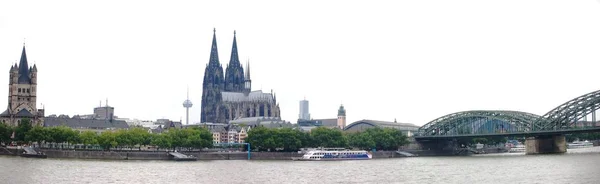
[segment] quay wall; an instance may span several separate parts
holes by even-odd
[[[97,151],[75,150],[63,150],[43,149],[38,151],[40,151],[46,154],[50,158],[60,158],[83,159],[94,159],[117,160],[172,160],[173,158],[167,153],[163,151]],[[187,152],[183,151],[180,153],[196,156],[200,160],[247,160],[248,156],[247,152]],[[304,154],[295,152],[251,152],[251,160],[291,160],[292,157],[300,157]],[[398,154],[394,151],[377,151],[372,153],[374,159],[394,158],[405,157],[402,155]],[[0,149],[0,155],[8,155],[19,156],[23,150],[10,149]],[[429,155],[422,152],[417,152],[422,156]]]
[[[87,159],[97,159],[120,160],[166,160],[170,159],[169,155],[165,152],[154,152],[132,151],[90,151],[68,150],[41,150],[50,158],[64,158]]]

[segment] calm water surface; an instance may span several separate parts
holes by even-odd
[[[0,183],[12,184],[27,183],[141,183],[285,183],[457,183],[463,184],[492,183],[600,183],[600,147],[570,150],[568,154],[552,155],[526,156],[522,154],[502,154],[462,157],[423,157],[357,161],[305,162],[281,161],[208,161],[186,162],[164,161],[111,161],[60,159],[32,159],[16,157],[0,156]]]

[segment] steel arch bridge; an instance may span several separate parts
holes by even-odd
[[[526,112],[501,110],[493,111],[480,110],[459,112],[446,115],[433,120],[420,127],[414,138],[440,138],[490,136],[529,135],[541,135],[582,132],[591,132],[600,131],[600,127],[596,126],[595,111],[600,109],[600,90],[577,97],[555,108],[542,116]],[[581,124],[577,121],[590,114],[592,114],[592,122]]]
[[[513,133],[528,132],[536,128],[532,122],[535,122],[542,118],[541,116],[529,113],[517,111],[487,111],[480,110],[476,111],[466,111],[449,114],[436,119],[419,128],[418,135],[421,136],[454,136],[480,134],[489,134],[500,133],[498,134]]]
[[[592,122],[591,126],[594,127],[596,122],[595,115],[596,110],[600,109],[600,90],[599,90],[578,97],[560,105],[547,113],[539,121],[535,122],[542,130],[557,130],[577,128],[576,122],[589,114],[593,114],[592,117]],[[585,125],[590,126],[590,123]]]

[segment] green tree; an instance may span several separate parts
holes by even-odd
[[[33,128],[29,119],[21,119],[21,120],[18,126],[16,127],[15,132],[15,140],[19,142],[21,142],[25,141],[25,134],[30,130]]]
[[[159,147],[160,148],[168,149],[172,147],[171,142],[168,135],[164,134],[154,134],[152,137],[151,144]]]
[[[121,148],[126,146],[131,148],[132,147],[135,145],[133,136],[131,132],[127,130],[123,129],[122,129],[115,132],[115,136],[117,144],[118,147],[122,147]]]
[[[372,137],[369,134],[365,133],[356,133],[348,135],[349,141],[349,145],[353,147],[365,150],[370,150],[376,147],[376,144]]]
[[[284,151],[298,151],[303,146],[302,143],[303,133],[298,130],[296,130],[289,128],[283,128],[277,130],[275,135],[279,144],[276,145],[282,147]]]
[[[131,143],[130,141],[131,146],[133,146],[138,145],[140,148],[142,145],[146,145],[150,144],[150,134],[145,129],[136,127],[129,130],[128,131],[130,135]]]
[[[170,143],[171,147],[169,148],[176,149],[185,146],[187,146],[186,141],[187,141],[187,137],[186,132],[181,130],[182,129],[176,129],[174,128],[169,130],[165,133],[163,133],[168,139]]]
[[[47,130],[48,136],[46,141],[49,142],[59,143],[66,143],[71,144],[78,143],[79,141],[79,132],[70,128],[71,127],[62,126],[58,126],[56,127],[52,127]],[[62,144],[61,144],[61,148],[62,148]]]
[[[323,127],[318,127],[311,130],[311,137],[314,142],[315,146],[324,147],[346,147],[347,145],[347,141],[345,137],[339,129],[334,129]]]
[[[274,141],[275,141],[272,137],[272,132],[271,130],[261,126],[257,126],[259,127],[252,128],[248,133],[248,137],[246,138],[246,142],[250,143],[251,147],[251,149],[256,149],[260,151],[266,151],[274,145],[275,145]]]
[[[367,129],[363,132],[352,134],[348,136],[350,140],[350,145],[357,148],[364,149],[370,149],[374,148],[378,150],[397,150],[401,146],[408,144],[408,139],[400,130],[391,128],[382,128],[376,127]]]
[[[80,143],[80,132],[67,127],[69,129],[64,129],[66,130],[62,133],[66,134],[65,136],[67,139],[67,143],[71,144],[75,144]]]
[[[306,148],[315,147],[314,145],[314,141],[313,141],[311,136],[310,133],[301,132],[301,135],[302,147]]]
[[[210,147],[212,144],[212,133],[204,128],[189,128],[187,129],[172,129],[165,133],[171,145],[171,148],[177,149],[178,148],[185,148],[189,149],[194,148],[201,148]]]
[[[3,123],[0,123],[0,143],[9,144],[11,141],[11,137],[13,132],[13,128]]]
[[[213,146],[213,140],[212,133],[206,128],[195,127],[191,129],[193,129],[196,130],[201,140],[196,144],[195,148],[209,148]]]
[[[35,126],[25,134],[25,140],[28,142],[37,142],[38,145],[42,145],[41,144],[49,139],[48,136],[49,135],[47,130],[48,129],[40,126]]]
[[[98,143],[102,148],[106,150],[111,150],[109,149],[115,147],[118,145],[116,133],[108,131],[104,131],[106,132],[102,132],[98,138]]]
[[[401,146],[409,144],[408,137],[401,132],[400,130],[391,128],[384,128],[384,132],[392,137],[393,142],[388,149],[391,150],[396,150]]]
[[[98,144],[98,136],[96,132],[90,131],[85,131],[80,134],[80,139],[81,143],[83,143],[86,147],[89,145],[94,145]]]

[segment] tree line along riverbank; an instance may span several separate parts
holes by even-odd
[[[141,150],[145,147],[151,146],[157,149],[170,150],[199,150],[213,147],[212,133],[208,129],[201,127],[178,129],[173,128],[160,134],[152,134],[142,128],[137,127],[112,131],[105,131],[99,134],[92,131],[86,131],[80,132],[65,126],[51,127],[32,126],[29,120],[25,119],[18,126],[12,127],[0,123],[0,143],[4,145],[15,143],[19,145],[32,145],[48,149],[95,149],[108,151],[113,150],[134,149]],[[395,150],[408,143],[407,137],[399,130],[390,128],[371,128],[359,133],[347,133],[340,130],[321,127],[316,128],[309,132],[303,132],[297,129],[288,128],[270,129],[263,127],[255,127],[250,130],[247,137],[244,141],[250,143],[252,151],[271,152],[296,152],[302,148],[319,147],[340,147],[354,149],[373,150]]]

